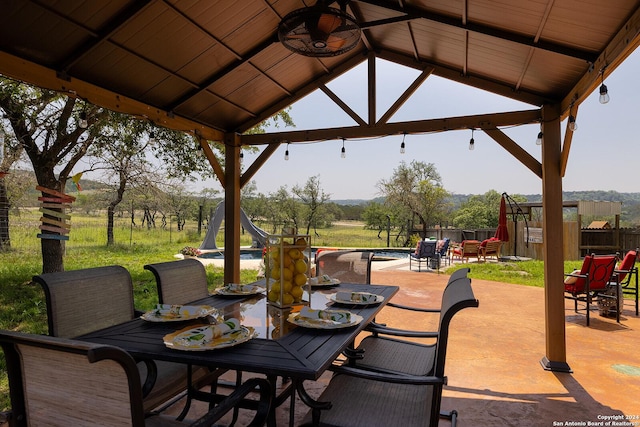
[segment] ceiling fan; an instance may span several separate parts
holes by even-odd
[[[335,0],[319,0],[315,5],[295,10],[284,17],[278,28],[278,36],[281,43],[288,49],[301,55],[315,57],[328,57],[340,55],[354,48],[359,42],[361,35],[361,29],[354,17],[346,12],[346,6],[349,0],[338,0],[339,9],[329,6]]]

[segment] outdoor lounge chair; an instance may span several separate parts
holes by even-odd
[[[502,244],[502,241],[494,238],[490,238],[482,241],[479,247],[479,259],[481,256],[486,263],[487,257],[495,257],[498,262],[500,258],[500,252]]]
[[[409,255],[409,266],[411,271],[412,262],[418,264],[418,270],[420,273],[422,262],[429,266],[429,261],[433,259],[436,260],[438,256],[436,250],[437,240],[420,240],[417,244],[415,252]]]
[[[42,274],[33,277],[34,281],[42,286],[46,298],[49,335],[64,338],[72,338],[130,320],[141,314],[134,309],[132,278],[124,267],[114,265],[101,267]],[[143,384],[145,412],[149,412],[187,389],[187,365],[159,361],[137,364]]]
[[[325,274],[344,283],[365,284],[370,284],[371,276],[371,264],[374,252],[366,251],[334,250],[325,250],[316,256],[316,275],[321,276]]]
[[[265,379],[251,378],[194,424],[182,423],[165,415],[154,414],[145,418],[141,384],[136,363],[130,355],[120,348],[55,337],[27,334],[9,331],[0,331],[0,342],[6,362],[11,401],[10,426],[89,426],[93,425],[114,426],[152,427],[190,425],[212,425],[258,387],[260,396],[258,401],[254,400],[256,413],[250,426],[260,426],[264,424],[271,405],[271,386]]]
[[[331,368],[335,373],[327,387],[321,395],[319,401],[332,403],[329,409],[314,409],[306,416],[304,423],[323,426],[347,425],[353,427],[378,425],[437,426],[441,416],[451,419],[453,426],[456,422],[457,412],[441,413],[440,408],[443,385],[447,383],[444,371],[450,321],[457,312],[467,307],[478,307],[478,300],[474,297],[470,279],[462,277],[448,285],[443,292],[438,331],[434,332],[407,331],[383,327],[376,328],[378,334],[431,338],[436,340],[434,344],[410,346],[415,343],[377,336],[370,339],[387,341],[393,346],[396,342],[402,348],[402,352],[412,352],[412,359],[425,359],[429,361],[430,369],[414,373],[406,371],[413,369],[401,362],[386,368],[361,365],[359,361],[355,366],[350,364],[335,365]],[[362,362],[366,361],[369,354],[375,350],[367,347]],[[393,359],[394,353],[382,355],[388,359]]]
[[[152,272],[156,280],[159,304],[185,304],[209,296],[206,272],[203,264],[199,261],[195,259],[183,259],[185,260],[171,261],[144,265],[143,268]]]
[[[611,299],[617,306],[617,291],[612,294],[607,294],[608,286],[618,286],[618,275],[614,273],[617,256],[613,255],[597,255],[593,254],[585,256],[582,266],[579,272],[574,272],[565,274],[566,278],[564,282],[565,292],[565,298],[574,300],[574,309],[577,314],[578,310],[578,302],[581,301],[585,303],[586,320],[586,325],[590,326],[590,313],[592,301],[599,299]],[[620,321],[620,312],[616,309],[616,319],[619,324]]]
[[[455,248],[452,254],[453,258],[460,258],[463,262],[467,262],[470,257],[476,257],[479,261],[480,253],[480,242],[477,240],[463,240],[459,246]]]
[[[620,264],[617,265],[614,272],[617,274],[623,296],[626,295],[633,295],[635,300],[635,309],[636,317],[639,313],[638,288],[638,268],[635,264],[637,260],[640,250],[637,249],[632,251],[628,251],[625,255]],[[620,304],[622,309],[623,300]]]

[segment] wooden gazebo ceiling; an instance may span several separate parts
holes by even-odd
[[[0,73],[29,83],[74,94],[93,103],[146,118],[167,127],[196,131],[211,140],[222,140],[224,133],[245,131],[363,61],[374,56],[424,71],[424,76],[436,75],[539,106],[545,103],[559,103],[564,115],[572,105],[576,106],[600,84],[600,74],[608,75],[640,42],[640,1],[636,0],[351,0],[347,9],[364,27],[360,44],[346,54],[328,58],[310,58],[293,53],[282,46],[277,39],[277,24],[291,11],[315,4],[315,0],[225,0],[213,1],[181,0],[4,0],[0,17]],[[369,27],[366,23],[387,19],[395,22]]]

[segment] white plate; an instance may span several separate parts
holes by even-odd
[[[165,304],[162,306],[167,307],[162,309],[156,308],[145,313],[140,317],[144,320],[152,322],[173,322],[191,320],[205,317],[209,315],[215,315],[218,311],[214,308],[207,305],[192,306],[184,305],[171,305]],[[172,307],[173,309],[168,308]]]
[[[255,290],[251,291],[234,291],[230,290],[226,287],[217,288],[214,292],[214,294],[224,296],[246,296],[255,295],[263,292],[266,288],[256,286]]]
[[[289,322],[298,326],[315,329],[336,329],[345,328],[357,325],[362,322],[363,318],[356,314],[351,313],[350,322],[342,323],[324,319],[315,319],[300,317],[300,313],[296,312],[289,315],[287,319]]]
[[[328,282],[319,282],[316,284],[311,284],[312,289],[313,288],[322,287],[330,287],[335,286],[341,284],[341,281],[337,279],[332,279]]]
[[[202,351],[226,348],[234,346],[245,342],[257,336],[254,328],[250,327],[241,326],[239,330],[226,334],[216,339],[206,340],[206,337],[210,329],[216,325],[203,325],[195,328],[188,328],[166,335],[163,339],[166,346],[173,349],[185,351]]]
[[[336,303],[342,304],[359,305],[369,305],[378,304],[384,301],[384,297],[380,295],[375,295],[376,298],[375,301],[367,301],[365,302],[361,301],[357,301],[347,300],[337,299],[337,294],[333,294],[330,296],[330,300]]]

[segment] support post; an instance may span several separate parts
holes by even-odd
[[[566,360],[566,342],[564,288],[563,282],[564,272],[563,239],[563,212],[561,158],[560,111],[559,105],[544,105],[542,113],[543,121],[542,126],[544,138],[542,148],[542,191],[543,213],[543,244],[545,289],[545,326],[546,354],[541,361],[543,369],[559,372],[572,372]]]
[[[240,140],[241,136],[234,133],[225,134],[225,216],[224,279],[224,283],[239,283],[240,279]]]

